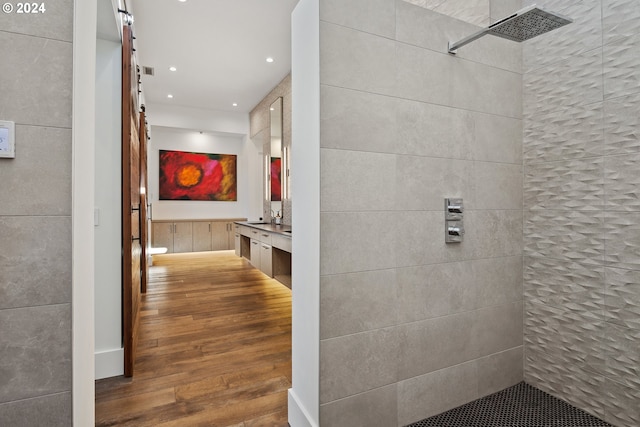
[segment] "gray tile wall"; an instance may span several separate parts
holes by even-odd
[[[282,145],[283,149],[286,147],[291,148],[291,75],[289,74],[268,94],[253,108],[249,115],[250,121],[250,137],[255,144],[263,147],[263,152],[270,152],[270,105],[279,97],[283,97],[283,134]],[[282,203],[283,224],[292,224],[291,214],[292,210],[292,202],[291,198],[283,198]],[[263,202],[263,218],[269,221],[271,208],[271,201],[265,199]]]
[[[635,0],[589,0],[570,2],[559,0],[535,0],[536,4],[572,17],[575,23],[523,44],[524,82],[524,201],[525,379],[532,384],[620,427],[640,426],[640,202],[640,85],[640,37],[640,3]]]
[[[353,1],[324,0],[320,2],[321,147],[320,350],[320,425],[325,426],[405,425],[517,383],[523,379],[522,146],[521,47],[496,38],[483,40],[454,56],[446,54],[448,38],[461,38],[476,30],[475,26],[400,0]],[[444,197],[464,197],[466,206],[465,221],[467,231],[464,244],[444,244]]]
[[[61,0],[46,3],[46,12],[42,14],[0,14],[0,91],[0,119],[14,121],[16,125],[16,159],[0,159],[0,298],[0,425],[34,425],[71,426],[71,166],[72,20],[73,0]]]

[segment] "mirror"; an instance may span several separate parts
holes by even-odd
[[[281,218],[284,216],[282,209],[282,201],[284,192],[283,177],[283,153],[282,151],[283,145],[282,141],[283,137],[283,108],[282,97],[278,97],[270,106],[270,133],[269,150],[265,150],[265,163],[267,174],[267,198],[270,202],[271,215],[275,216],[279,213]]]

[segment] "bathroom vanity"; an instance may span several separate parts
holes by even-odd
[[[234,224],[235,238],[235,247],[236,255],[246,258],[253,266],[259,269],[265,274],[276,279],[291,289],[291,258],[292,246],[291,227],[287,225],[277,225],[270,223],[239,221]]]

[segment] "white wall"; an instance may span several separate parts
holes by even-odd
[[[72,178],[73,268],[72,289],[72,406],[74,426],[88,426],[94,424],[95,417],[94,344],[94,231],[93,222],[94,176],[95,120],[96,32],[97,0],[74,0],[73,9],[73,62],[72,135],[73,155]]]
[[[94,201],[99,220],[94,230],[95,234],[95,357],[96,379],[120,375],[124,374],[121,328],[121,144],[121,43],[97,39],[96,49],[96,96],[95,197]]]
[[[262,169],[260,152],[247,138],[239,135],[206,132],[202,133],[198,131],[158,126],[152,126],[148,152],[149,198],[152,204],[151,216],[153,220],[170,219],[241,218],[257,219],[261,214],[261,173]],[[238,198],[237,202],[177,201],[159,200],[159,150],[173,150],[208,153],[231,154],[237,155],[237,190]]]
[[[292,228],[296,231],[293,235],[292,284],[292,387],[289,391],[289,422],[292,427],[319,426],[319,311],[320,185],[320,121],[319,32],[319,0],[300,0],[292,15],[292,135],[291,188],[293,203]]]
[[[241,113],[213,110],[205,110],[180,106],[174,106],[155,103],[148,103],[146,106],[150,125],[187,129],[201,131],[210,131],[242,135],[249,135],[249,118],[247,113]]]

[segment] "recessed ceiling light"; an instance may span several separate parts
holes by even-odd
[[[168,98],[170,99],[174,97],[173,96],[172,94],[168,94],[167,97]]]
[[[177,0],[180,2],[185,2],[188,0]]]
[[[270,109],[270,111],[274,111],[275,110],[272,106]]]
[[[233,107],[237,107],[239,105],[237,103],[233,103],[232,105]]]
[[[271,57],[267,57],[266,60],[266,62],[271,63],[275,62],[273,61],[275,60]]]
[[[177,71],[177,68],[175,66],[171,66],[170,68],[169,66],[169,70],[173,72]]]

